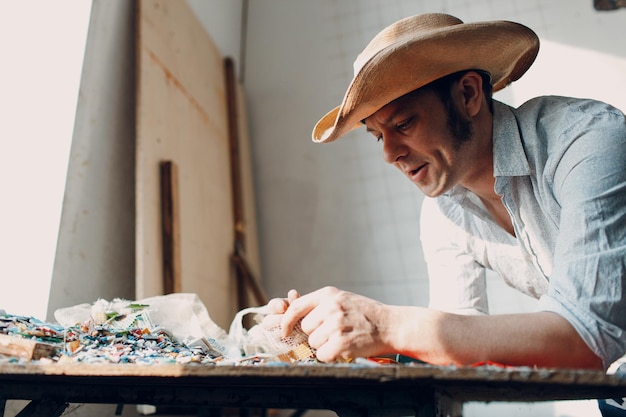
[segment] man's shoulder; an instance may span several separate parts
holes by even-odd
[[[619,129],[625,129],[625,116],[620,110],[607,103],[593,99],[559,96],[541,96],[529,100],[516,108],[504,105],[496,107],[496,116],[493,122],[497,132],[504,132],[507,136],[511,136],[511,132],[518,132],[520,139],[523,143],[537,141],[543,143],[551,142],[555,145],[554,140],[558,137],[562,138],[571,136],[571,132],[579,130],[597,129],[604,129],[610,125],[615,126]]]
[[[561,113],[587,115],[591,114],[608,112],[621,114],[620,110],[609,104],[596,99],[551,95],[546,95],[533,98],[520,105],[518,108],[513,110],[516,115],[522,115],[527,114],[540,116],[553,115]]]

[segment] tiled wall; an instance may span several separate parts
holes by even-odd
[[[304,292],[329,284],[361,292],[391,303],[425,304],[426,279],[418,236],[418,214],[422,195],[393,168],[383,163],[379,145],[362,130],[332,144],[317,145],[310,142],[310,132],[318,118],[340,102],[352,74],[352,60],[379,30],[401,17],[424,12],[448,12],[468,21],[503,19],[519,21],[533,28],[542,37],[542,49],[535,65],[523,79],[495,97],[514,106],[534,94],[592,95],[626,108],[620,84],[626,74],[626,49],[621,39],[625,39],[626,11],[598,12],[593,9],[591,0],[565,0],[546,2],[535,0],[494,1],[488,0],[407,1],[403,0],[372,1],[354,0],[304,2],[267,0],[250,3],[246,84],[249,93],[250,119],[255,157],[264,266],[264,280],[271,295],[282,295],[292,286]],[[584,60],[586,50],[594,54],[606,54],[608,65]],[[568,52],[579,51],[580,59],[568,62],[568,56],[558,56],[561,46]]]

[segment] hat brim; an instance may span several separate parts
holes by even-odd
[[[427,34],[394,44],[380,51],[366,62],[350,83],[341,105],[328,112],[315,126],[313,132],[313,141],[320,143],[331,142],[360,126],[363,120],[394,100],[439,78],[460,71],[472,69],[487,71],[491,76],[494,91],[498,91],[522,76],[534,62],[539,49],[539,41],[535,33],[524,25],[506,21],[465,23],[434,30]]]

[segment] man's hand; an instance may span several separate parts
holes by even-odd
[[[386,306],[371,299],[332,287],[327,287],[306,295],[289,300],[288,305],[281,319],[281,325],[284,337],[288,335],[298,321],[302,319],[301,326],[303,331],[309,335],[309,343],[316,351],[317,358],[325,363],[359,357],[365,357],[382,353],[386,347],[383,338]],[[281,304],[276,300],[274,312],[279,310],[288,303]]]

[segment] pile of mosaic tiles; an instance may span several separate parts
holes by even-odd
[[[272,363],[317,363],[315,352],[308,344],[307,335],[296,326],[293,333],[286,337],[282,337],[277,327],[267,328],[259,324],[265,307],[253,307],[242,310],[236,314],[228,334],[212,321],[205,307],[194,294],[171,294],[137,301],[115,299],[110,302],[101,299],[90,305],[84,304],[57,310],[54,315],[60,324],[45,323],[35,318],[8,314],[0,308],[0,334],[23,338],[46,345],[45,352],[52,351],[57,353],[37,360],[58,362],[158,364],[233,364],[238,365]],[[249,329],[243,328],[243,316],[254,313],[258,323]],[[0,350],[0,363],[4,361],[17,362],[31,359],[2,356]],[[153,323],[154,316],[163,323]]]
[[[217,363],[224,360],[223,349],[215,340],[204,338],[191,338],[181,341],[172,336],[167,330],[152,323],[144,305],[129,305],[131,312],[127,314],[120,314],[114,311],[97,314],[88,321],[66,328],[58,324],[46,323],[32,317],[11,315],[0,309],[0,334],[24,338],[55,346],[58,354],[45,360],[56,362],[120,363],[150,364],[161,363]],[[17,362],[20,358],[2,358],[6,361]]]

